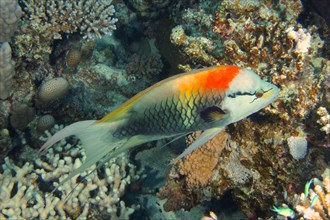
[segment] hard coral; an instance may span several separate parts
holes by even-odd
[[[176,211],[182,209],[189,210],[193,207],[199,202],[202,197],[194,192],[186,189],[181,185],[174,182],[167,182],[166,185],[161,188],[158,194],[159,198],[162,199],[167,199],[167,200],[163,207],[165,211]]]
[[[329,70],[330,63],[322,58],[318,58],[320,49],[323,45],[323,41],[319,37],[315,27],[310,27],[305,31],[296,20],[303,7],[299,1],[282,1],[278,4],[274,4],[268,1],[264,4],[257,0],[243,4],[239,1],[224,1],[217,3],[218,10],[212,15],[211,7],[204,3],[198,8],[186,10],[182,16],[182,22],[172,30],[171,41],[176,45],[188,56],[191,62],[205,65],[224,64],[232,64],[252,68],[263,77],[282,87],[282,99],[277,104],[277,109],[272,111],[277,113],[283,118],[287,120],[291,117],[296,117],[300,119],[306,117],[310,109],[315,108],[317,102],[321,101],[323,84],[326,80],[326,74]],[[207,18],[211,22],[206,22],[203,18]]]
[[[171,180],[164,186],[160,189],[159,195],[161,199],[168,199],[164,206],[165,211],[169,211],[178,210],[182,208],[188,210],[198,203],[202,199],[209,196],[207,191],[210,191],[214,183],[214,176],[217,175],[216,167],[218,164],[221,153],[227,143],[228,135],[226,132],[222,132],[213,139],[208,142],[179,161],[175,166],[176,171],[172,171],[170,176],[174,177],[178,175],[178,179]],[[200,135],[200,132],[196,132],[187,138],[187,143],[190,144]]]
[[[12,105],[11,110],[10,122],[13,128],[14,127],[16,129],[22,130],[26,129],[27,125],[34,119],[35,115],[35,109],[31,107],[30,107],[26,104],[20,103],[16,103]]]
[[[73,68],[77,67],[81,60],[82,54],[82,50],[81,52],[80,48],[72,48],[67,52],[66,57],[66,65],[71,68]]]
[[[305,191],[299,195],[296,194],[286,199],[288,204],[296,211],[295,214],[297,216],[301,216],[305,219],[321,220],[325,220],[330,218],[330,169],[326,168],[321,176],[322,176],[322,180],[317,178],[313,178],[310,183],[306,183]],[[311,183],[314,187],[309,187]],[[283,205],[287,206],[286,204]]]
[[[182,159],[178,162],[177,167],[179,174],[185,176],[185,180],[188,188],[201,188],[206,186],[210,181],[214,174],[214,170],[219,161],[219,157],[222,151],[226,145],[226,142],[228,138],[228,134],[226,132],[222,132],[215,138],[208,142],[204,145]],[[187,142],[188,146],[199,136],[200,132],[197,132],[188,137]]]
[[[46,59],[45,56],[51,53],[53,40],[58,39],[62,39],[62,35],[67,34],[80,33],[84,39],[93,40],[102,36],[111,34],[116,28],[115,24],[118,20],[113,16],[115,11],[115,10],[111,0],[86,0],[72,1],[56,0],[36,1],[38,0],[28,1],[23,0],[23,6],[24,15],[23,18],[23,25],[16,38],[16,43],[18,47],[19,56],[34,59]]]
[[[152,1],[144,0],[129,0],[129,2],[133,7],[138,14],[143,17],[153,18],[158,17],[164,12],[168,10],[167,5],[168,7],[171,2],[171,0],[156,0]]]
[[[14,74],[15,70],[14,69],[15,62],[11,59],[12,57],[11,53],[12,51],[10,46],[8,42],[0,42],[0,99],[6,99],[10,95],[12,88],[12,78]]]
[[[291,136],[297,137],[308,127],[307,141],[319,136],[320,142],[326,142],[327,137],[319,132],[321,120],[311,120],[311,115],[316,113],[316,109],[320,106],[326,106],[326,96],[330,66],[330,61],[322,57],[323,42],[319,36],[315,26],[304,27],[297,22],[298,16],[302,11],[302,5],[300,1],[278,1],[280,2],[253,0],[244,2],[240,1],[225,0],[208,3],[203,2],[195,7],[185,11],[176,21],[178,25],[172,29],[171,40],[186,56],[192,64],[212,65],[216,64],[235,65],[246,68],[251,68],[264,79],[272,82],[280,87],[281,91],[279,99],[249,120],[243,120],[234,126],[228,126],[231,137],[228,147],[223,150],[212,178],[210,192],[214,196],[221,196],[226,189],[230,189],[243,211],[247,213],[254,209],[256,215],[263,217],[269,216],[271,207],[275,202],[281,199],[274,196],[276,192],[302,178],[306,178],[303,168],[308,169],[310,173],[323,168],[328,159],[324,155],[324,148],[319,148],[311,142],[307,143],[310,149],[304,159],[299,161],[299,167],[289,154],[289,147],[285,140]],[[309,163],[310,160],[316,161],[312,168]]]
[[[140,177],[134,166],[128,163],[128,158],[122,155],[113,160],[107,161],[101,170],[96,171],[96,165],[94,165],[81,175],[85,175],[94,170],[91,174],[84,177],[85,181],[81,182],[79,174],[61,186],[57,191],[59,193],[49,194],[53,184],[58,187],[58,181],[62,180],[73,170],[81,165],[84,154],[80,152],[79,146],[73,149],[70,144],[63,141],[55,146],[55,149],[50,149],[44,157],[26,163],[21,167],[18,166],[7,157],[0,172],[0,185],[1,189],[0,198],[0,219],[63,219],[94,219],[98,216],[103,216],[108,219],[128,219],[138,206],[127,207],[121,198],[125,191],[126,185]]]
[[[290,153],[293,157],[293,158],[297,160],[304,159],[307,153],[307,142],[306,137],[297,137],[292,136],[287,139],[287,140],[290,152]]]
[[[41,133],[42,133],[47,130],[50,130],[55,124],[55,120],[53,116],[48,114],[46,115],[44,115],[38,118],[36,128],[37,126],[37,130]]]
[[[136,76],[139,78],[150,81],[161,72],[163,67],[163,63],[159,54],[142,55],[138,54],[133,54],[129,59],[129,63],[127,63],[125,68],[128,75],[132,76]]]
[[[0,42],[9,42],[14,34],[16,30],[18,23],[19,20],[22,14],[21,8],[18,4],[17,0],[2,0],[0,3]]]
[[[326,108],[324,107],[320,107],[317,109],[317,113],[319,116],[320,117],[318,121],[317,119],[317,123],[322,126],[320,130],[326,133],[326,134],[330,134],[330,115]]]
[[[59,77],[48,80],[48,81],[45,82],[40,86],[38,94],[38,101],[39,101],[43,104],[48,104],[53,102],[59,99],[63,98],[68,91],[69,89],[69,85],[68,81],[65,78]]]

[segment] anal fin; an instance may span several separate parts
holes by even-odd
[[[173,164],[193,151],[208,141],[214,137],[224,129],[224,127],[217,127],[215,128],[211,128],[206,130],[187,148],[176,158],[171,161],[171,164]]]

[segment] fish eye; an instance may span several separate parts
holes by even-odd
[[[271,89],[265,91],[262,89],[257,89],[253,95],[255,95],[255,98],[250,102],[252,103],[256,100],[260,98],[262,98],[263,95],[267,92],[271,90]]]
[[[255,92],[256,99],[257,98],[261,98],[265,92],[266,91],[264,91],[261,89],[257,89]]]

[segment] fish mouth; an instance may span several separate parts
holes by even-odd
[[[265,91],[266,91],[262,96],[263,100],[264,99],[270,100],[270,103],[274,101],[278,98],[279,94],[280,91],[278,87],[272,84],[269,84],[269,85]]]

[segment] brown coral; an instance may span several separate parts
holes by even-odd
[[[22,130],[26,129],[27,125],[34,119],[35,115],[35,109],[31,107],[30,107],[26,104],[20,103],[16,103],[11,107],[11,111],[10,122],[13,127],[17,129]]]
[[[177,173],[173,174],[174,170],[169,176],[176,179],[175,181],[171,180],[164,186],[160,189],[159,196],[162,199],[168,198],[164,206],[165,211],[171,211],[178,210],[182,208],[186,210],[190,209],[204,198],[207,196],[203,195],[212,188],[213,182],[210,180],[216,175],[214,172],[219,161],[219,157],[227,142],[229,136],[224,130],[214,138],[179,161],[176,165]],[[191,143],[199,136],[201,132],[196,132],[188,137],[187,138],[187,144]],[[223,192],[225,191],[225,187],[223,187]]]
[[[48,104],[64,97],[68,91],[69,89],[69,85],[68,81],[64,78],[60,77],[57,77],[46,81],[40,86],[38,94],[38,101],[39,101],[43,104]]]
[[[196,205],[200,201],[201,197],[197,194],[184,188],[184,186],[177,184],[174,182],[167,182],[166,185],[161,188],[158,194],[159,198],[162,199],[167,199],[167,200],[163,207],[165,211],[176,211],[181,209],[182,208],[186,210],[189,210]]]
[[[81,50],[79,49],[73,48],[69,50],[66,55],[66,63],[68,67],[73,68],[77,67],[81,60],[82,54]]]
[[[180,175],[184,175],[186,183],[189,188],[200,188],[206,186],[209,182],[213,175],[214,168],[215,168],[219,161],[219,157],[222,151],[226,145],[226,142],[228,138],[228,134],[223,131],[215,138],[211,140],[196,150],[179,161],[177,165]],[[187,137],[187,144],[188,146],[199,136],[201,132],[197,132]]]

